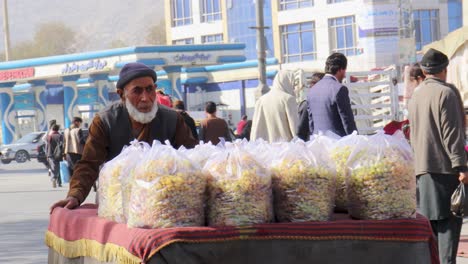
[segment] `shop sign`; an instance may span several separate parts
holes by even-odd
[[[193,62],[198,60],[199,61],[207,61],[210,59],[211,55],[211,54],[196,53],[194,54],[178,54],[173,57],[174,61],[177,62]]]
[[[77,104],[82,105],[89,105],[98,102],[98,89],[94,87],[90,88],[82,89],[78,89],[78,95]]]
[[[62,69],[62,74],[76,73],[80,72],[84,72],[92,70],[100,70],[104,69],[104,67],[108,65],[106,60],[92,60],[86,63],[76,64],[78,63],[66,64]]]
[[[25,68],[21,69],[16,69],[12,70],[0,71],[0,81],[4,81],[18,79],[22,79],[34,77],[34,68]]]
[[[34,101],[35,103],[34,95],[31,93],[23,93],[25,94],[14,95],[14,100],[15,104],[14,107],[16,110],[33,109],[34,107]]]

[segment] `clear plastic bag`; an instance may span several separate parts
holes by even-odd
[[[323,154],[323,146],[318,142],[306,145],[301,141],[296,142],[286,143],[282,143],[282,151],[275,155],[272,162],[273,191],[274,195],[274,208],[276,219],[280,222],[323,221],[330,220],[333,212],[334,204],[334,195],[336,187],[334,166],[328,156]]]
[[[195,148],[190,149],[186,150],[180,149],[189,159],[200,167],[203,168],[203,167],[210,157],[210,156],[215,155],[219,152],[222,151],[222,148],[214,145],[211,142],[205,143],[202,141],[200,141],[200,144],[195,146]]]
[[[379,133],[369,137],[367,141],[360,142],[351,154],[347,163],[350,170],[350,175],[346,180],[346,184],[349,202],[348,205],[348,210],[352,217],[360,219],[373,219],[377,220],[407,218],[414,218],[416,210],[416,179],[414,171],[414,162],[411,148],[402,135],[396,134],[392,136]]]
[[[250,154],[254,156],[256,160],[260,162],[262,164],[267,164],[271,161],[271,157],[270,157],[272,152],[279,143],[270,143],[266,141],[261,138],[252,141],[248,141],[245,139],[241,142],[240,146],[246,151]]]
[[[206,185],[206,180],[199,167],[182,154],[168,145],[163,145],[155,141],[150,149],[137,165],[133,171],[132,184],[132,193],[130,199],[128,221],[128,227],[157,228],[192,226],[204,226],[204,196]]]
[[[451,197],[451,211],[454,216],[463,218],[464,214],[465,194],[465,185],[462,183],[460,183],[456,190],[454,192]]]
[[[118,156],[103,165],[99,173],[98,196],[99,205],[98,210],[98,216],[120,223],[126,223],[127,207],[125,203],[128,199],[130,191],[130,187],[126,185],[131,171],[141,156],[149,149],[149,145],[144,142],[139,142],[135,140],[131,142],[130,146],[126,146]]]
[[[213,226],[234,226],[247,225],[270,222],[273,218],[272,203],[271,176],[270,172],[250,154],[239,146],[235,144],[226,143],[226,150],[209,160],[205,165],[204,170],[208,176],[208,191],[207,214],[208,225]]]
[[[355,131],[353,133],[347,136],[341,138],[335,142],[330,151],[330,156],[335,164],[337,174],[336,181],[337,187],[335,199],[335,210],[339,212],[347,211],[347,204],[348,202],[346,188],[346,179],[348,174],[347,161],[352,152],[359,143],[368,139],[365,136],[359,135]]]

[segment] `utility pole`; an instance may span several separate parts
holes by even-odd
[[[256,88],[255,97],[257,101],[260,96],[266,93],[270,90],[266,82],[266,59],[265,42],[264,29],[269,27],[264,27],[263,4],[264,0],[256,0],[256,27],[249,27],[257,30],[257,54],[258,60],[259,82],[258,87]]]
[[[9,61],[10,57],[10,41],[9,28],[8,9],[7,4],[7,0],[3,0],[3,17],[4,35],[5,55],[5,61]]]

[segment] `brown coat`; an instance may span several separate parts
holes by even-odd
[[[231,141],[231,137],[230,135],[229,128],[225,120],[217,117],[211,117],[205,119],[201,121],[199,139],[204,141],[206,143],[211,141],[211,143],[217,145],[220,141],[220,137],[224,138],[227,141]]]
[[[83,155],[81,159],[75,167],[70,183],[70,187],[68,195],[77,198],[80,203],[84,201],[98,177],[99,173],[99,167],[105,162],[113,158],[111,151],[112,145],[116,145],[116,142],[111,142],[111,135],[112,131],[108,131],[102,119],[98,114],[94,118],[90,127],[87,141],[84,147]],[[175,135],[173,135],[174,147],[184,146],[189,148],[194,146],[198,143],[192,136],[190,131],[181,115],[177,113],[176,118]],[[152,144],[155,135],[152,135],[150,124],[146,124],[136,139]],[[123,129],[127,126],[121,125],[115,129]],[[124,144],[128,144],[127,140]],[[166,124],[159,124],[163,126]]]
[[[421,175],[426,173],[445,174],[458,174],[454,168],[461,166],[466,166],[465,141],[464,112],[463,114],[461,97],[458,90],[454,86],[436,78],[428,78],[416,88],[410,101],[408,108],[409,112],[410,134],[411,143],[415,154],[415,169],[416,175]]]

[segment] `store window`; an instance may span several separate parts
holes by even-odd
[[[174,45],[181,45],[194,44],[194,38],[187,38],[183,39],[173,40],[172,43]]]
[[[280,0],[280,10],[299,9],[297,8],[309,7],[313,6],[314,3],[313,0]]]
[[[223,43],[223,35],[221,34],[216,34],[214,35],[206,35],[201,37],[201,41],[203,44],[218,43]]]
[[[192,16],[192,12],[191,1],[189,0],[172,0],[172,26],[174,27],[192,24],[193,23]]]
[[[347,16],[345,17],[341,17],[329,19],[329,24],[330,46],[332,52],[339,52],[349,56],[357,55],[356,38],[357,35],[356,32],[355,16]]]
[[[209,22],[219,20],[223,19],[222,18],[220,3],[220,0],[201,0],[200,4],[201,14],[201,22]]]
[[[439,10],[433,9],[431,10],[417,10],[413,11],[413,15],[415,30],[416,50],[421,50],[423,46],[440,39],[440,33]]]
[[[282,54],[282,58],[284,63],[296,62],[310,60],[315,60],[317,56],[316,48],[315,22],[305,22],[303,23],[284,25],[280,27],[281,32]]]

